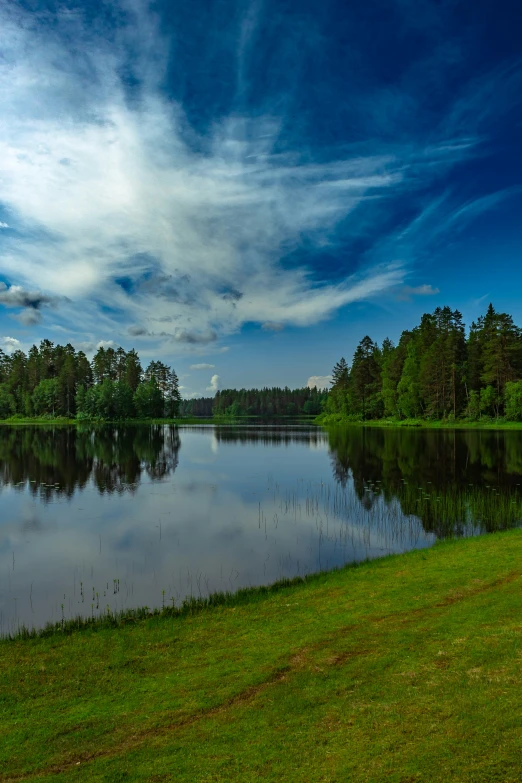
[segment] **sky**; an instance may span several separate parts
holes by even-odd
[[[350,357],[362,336],[397,339],[437,305],[460,309],[468,325],[492,303],[522,324],[522,8],[519,2],[403,0],[198,0],[196,4],[173,0],[4,1],[0,8],[0,346],[5,352],[25,349],[45,338],[93,353],[100,344],[136,348],[144,363],[156,357],[176,368],[186,397],[212,394],[219,388],[325,384],[337,359]]]

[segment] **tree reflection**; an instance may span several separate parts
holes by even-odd
[[[331,429],[328,433],[333,477],[344,488],[350,478],[361,504],[368,509],[379,499],[387,503],[398,500],[404,514],[419,516],[426,531],[442,536],[452,533],[463,534],[471,524],[487,531],[518,526],[522,520],[521,478],[522,474],[522,433],[513,431],[477,431],[427,430],[344,427]]]
[[[179,430],[174,426],[155,425],[145,426],[110,426],[96,427],[84,425],[79,427],[8,427],[0,429],[0,486],[15,486],[29,483],[30,491],[42,499],[50,499],[57,494],[70,497],[91,480],[101,493],[134,492],[144,474],[151,480],[161,480],[176,471],[180,446]]]

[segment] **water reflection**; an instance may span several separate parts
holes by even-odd
[[[168,426],[19,428],[0,428],[0,634],[24,624],[37,626],[66,617],[143,605],[158,606],[167,601],[180,602],[184,597],[268,582],[379,555],[430,545],[439,535],[467,535],[519,524],[521,517],[522,432],[396,430],[345,428],[327,432],[308,425],[275,426],[172,427]]]
[[[388,502],[397,499],[404,514],[419,516],[426,532],[434,532],[439,538],[452,534],[461,535],[472,532],[486,532],[517,526],[522,519],[522,500],[520,489],[522,470],[522,432],[475,430],[462,431],[359,428],[337,428],[328,432],[334,478],[345,488],[350,481],[360,501],[367,509],[381,496]]]
[[[47,502],[60,495],[72,497],[76,490],[85,488],[90,481],[101,493],[134,492],[143,476],[153,479],[163,479],[171,475],[177,467],[180,444],[179,430],[174,426],[151,425],[146,427],[57,427],[53,428],[35,427],[12,427],[0,429],[0,486],[15,486],[21,488],[28,482],[27,491]]]

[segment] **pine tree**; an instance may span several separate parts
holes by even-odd
[[[398,405],[398,386],[407,356],[407,348],[409,343],[413,336],[413,333],[409,331],[403,331],[398,346],[395,348],[386,350],[383,343],[383,358],[381,376],[381,390],[384,416],[400,417],[400,411]]]
[[[522,336],[521,331],[513,322],[512,316],[505,313],[496,313],[491,304],[484,320],[482,351],[482,366],[481,381],[483,385],[493,387],[499,400],[503,399],[505,384],[519,378],[522,372]]]
[[[133,349],[128,352],[126,356],[125,380],[134,393],[138,387],[138,386],[141,381],[143,372],[139,357],[136,351]]]
[[[332,389],[339,390],[347,390],[350,378],[350,371],[346,361],[343,356],[338,363],[336,363],[332,371]]]
[[[355,351],[351,368],[349,393],[351,406],[353,412],[362,416],[363,420],[369,418],[379,418],[382,414],[381,381],[380,351],[377,344],[373,342],[369,336],[365,336],[360,342]]]
[[[408,344],[406,358],[400,380],[397,387],[397,406],[402,417],[409,418],[415,418],[422,415],[423,412],[421,403],[419,377],[419,367],[417,341],[416,339],[411,339]]]

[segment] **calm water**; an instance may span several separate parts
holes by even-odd
[[[306,426],[174,427],[169,426],[30,428],[0,428],[0,635],[16,629],[20,624],[37,627],[62,618],[146,605],[150,607],[180,601],[187,596],[260,584],[383,554],[432,545],[438,536],[464,535],[518,525],[522,517],[522,433],[340,429],[329,432]]]

